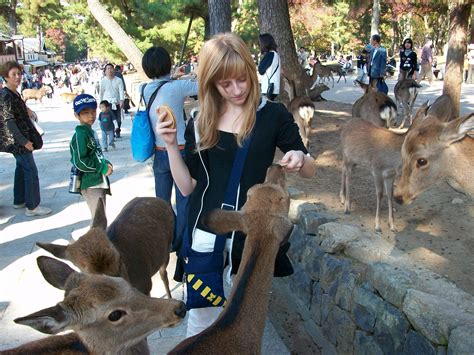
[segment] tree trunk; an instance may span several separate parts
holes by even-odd
[[[143,54],[128,35],[113,18],[103,5],[97,0],[87,0],[88,6],[91,13],[108,34],[111,36],[114,42],[135,68],[140,76],[145,80],[147,77],[143,70],[141,63]]]
[[[16,14],[17,0],[11,0],[9,7],[8,20],[10,32],[11,35],[13,35],[17,34],[17,21]]]
[[[392,29],[393,33],[391,49],[391,56],[393,56],[397,53],[398,53],[400,43],[399,36],[399,26],[398,24],[399,20],[396,15],[394,11],[392,9]]]
[[[297,59],[297,55],[292,31],[291,27],[287,0],[258,0],[260,33],[269,33],[273,36],[278,47],[278,52],[281,59],[281,68],[282,76],[286,77],[294,82],[297,96],[305,94],[308,77],[304,72]],[[283,95],[282,100],[288,99]],[[280,90],[280,95],[285,93]],[[280,87],[283,88],[282,84]]]
[[[374,0],[373,3],[373,10],[371,24],[371,35],[378,34],[379,34],[380,13],[381,12],[380,1],[381,0]]]
[[[464,59],[466,54],[467,40],[469,29],[469,19],[471,11],[471,5],[469,0],[467,0],[468,4],[455,4],[451,3],[450,10],[449,35],[447,60],[444,78],[443,94],[449,94],[452,98],[454,103],[453,112],[454,117],[458,117],[460,113],[460,99],[461,87],[463,79],[463,67]]]
[[[230,0],[208,0],[208,4],[210,24],[210,36],[220,33],[227,32],[231,32],[231,5]]]
[[[183,60],[184,54],[186,48],[189,35],[192,24],[194,18],[194,14],[191,14],[190,19],[188,25],[188,27],[186,32],[184,41],[182,45],[182,48],[178,64],[181,65],[183,64]]]

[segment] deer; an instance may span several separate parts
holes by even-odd
[[[26,89],[22,91],[22,96],[24,100],[25,104],[29,99],[34,99],[36,104],[37,99],[38,100],[42,103],[42,98],[52,90],[47,86],[43,86],[39,89]]]
[[[318,58],[313,66],[313,72],[311,78],[311,79],[313,83],[309,90],[312,90],[316,86],[318,77],[319,77],[319,83],[321,83],[327,78],[329,83],[330,78],[331,80],[332,78],[332,87],[334,87],[334,78],[332,74],[332,70],[326,66],[322,65]]]
[[[402,122],[399,128],[401,128],[408,125],[409,127],[412,123],[412,113],[415,101],[417,97],[418,93],[418,89],[422,87],[413,78],[407,78],[408,72],[406,71],[401,71],[401,76],[394,88],[394,91],[397,107],[401,107],[402,111]]]
[[[181,323],[187,312],[184,303],[176,300],[153,298],[145,295],[134,288],[123,278],[77,272],[61,261],[45,256],[41,256],[36,259],[40,270],[47,282],[55,287],[65,291],[64,299],[56,305],[13,320],[18,324],[26,325],[46,334],[55,334],[71,329],[75,333],[50,337],[26,344],[14,349],[6,350],[5,354],[23,354],[28,353],[35,354],[46,353],[75,354],[83,353],[96,354],[132,354],[134,346],[142,341],[148,335],[160,328],[172,327]]]
[[[281,166],[273,165],[268,168],[265,183],[255,185],[249,189],[246,202],[240,211],[213,210],[205,218],[204,222],[216,233],[226,233],[233,230],[242,231],[247,235],[240,265],[226,307],[211,326],[200,333],[184,340],[168,353],[171,354],[260,354],[265,321],[268,310],[275,261],[280,245],[286,242],[293,227],[288,217],[290,198],[285,186],[285,175]]]
[[[376,203],[375,230],[381,232],[380,221],[380,206],[384,188],[387,196],[389,213],[389,219],[388,219],[390,230],[397,231],[394,224],[392,199],[393,197],[393,188],[394,180],[401,165],[401,156],[400,152],[405,136],[404,134],[398,134],[390,130],[377,126],[366,120],[359,118],[353,118],[341,130],[341,141],[343,160],[341,179],[340,200],[344,207],[344,213],[349,215],[351,206],[350,195],[350,184],[353,167],[359,165],[369,170],[374,178],[377,202]]]
[[[311,98],[307,95],[297,96],[296,89],[294,81],[284,76],[283,76],[284,89],[287,93],[290,101],[287,107],[288,111],[292,114],[296,124],[297,124],[301,138],[306,148],[308,148],[309,144],[309,137],[311,122],[314,115],[315,107],[313,102]],[[322,85],[327,88],[327,86],[323,84],[317,84]],[[308,92],[313,92],[313,89]]]
[[[416,117],[404,140],[401,151],[402,161],[402,172],[395,191],[395,200],[399,203],[409,204],[413,201],[424,191],[441,180],[446,179],[451,187],[474,198],[474,172],[472,165],[474,158],[474,112],[448,122],[443,122],[431,115]]]
[[[397,107],[393,100],[383,93],[378,91],[373,85],[366,84],[356,80],[356,84],[357,82],[365,92],[363,96],[358,99],[353,105],[352,110],[352,117],[360,117],[368,120],[378,127],[389,127],[394,126],[397,120]]]
[[[137,197],[127,203],[112,224],[107,229],[107,222],[104,203],[100,199],[91,227],[88,232],[73,243],[68,245],[59,245],[51,243],[37,243],[38,246],[48,251],[58,258],[69,260],[81,270],[90,273],[122,277],[144,294],[149,296],[152,286],[152,277],[158,270],[166,290],[167,297],[172,298],[166,269],[168,264],[174,228],[174,215],[170,205],[166,202],[160,199],[152,197]]]

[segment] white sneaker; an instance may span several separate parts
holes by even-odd
[[[20,204],[15,204],[13,205],[14,209],[20,209],[26,207],[26,203],[25,202]]]
[[[51,213],[53,211],[49,208],[40,206],[35,207],[37,208],[31,210],[27,208],[26,207],[25,215],[29,217],[37,216],[41,216],[46,215]]]

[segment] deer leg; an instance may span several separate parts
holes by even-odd
[[[163,282],[168,298],[170,299],[172,298],[169,286],[169,282],[168,278],[167,271],[166,269],[169,261],[169,252],[168,255],[166,262],[161,266],[159,270],[160,276]]]
[[[345,203],[345,199],[346,201],[345,194],[345,186],[346,172],[346,168],[344,163],[343,163],[341,175],[341,179],[340,196],[340,202],[343,206]]]
[[[376,208],[375,225],[375,229],[378,233],[379,232],[381,231],[380,224],[380,206],[383,195],[383,180],[382,176],[381,176],[374,174],[374,178],[376,191]]]
[[[335,83],[334,80],[334,76],[333,78],[332,74],[330,74],[330,78],[331,78],[333,83],[332,87],[334,87]]]
[[[389,226],[391,231],[395,232],[397,231],[394,225],[393,210],[393,182],[394,178],[393,177],[389,177],[384,179],[384,184],[388,202],[389,216]]]
[[[350,182],[352,171],[353,166],[352,164],[348,164],[346,165],[345,182],[345,194],[344,211],[345,215],[350,213]]]

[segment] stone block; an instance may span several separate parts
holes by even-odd
[[[333,317],[335,329],[337,330],[337,352],[340,354],[349,354],[353,353],[353,345],[356,326],[352,320],[349,313],[334,305],[333,312]]]
[[[342,272],[346,269],[350,267],[350,261],[327,254],[325,254],[322,259],[321,268],[320,278],[321,286],[325,292],[329,292],[329,290],[333,282],[335,282]]]
[[[304,251],[304,255],[302,258],[301,262],[304,268],[309,275],[312,280],[318,281],[320,277],[321,265],[322,259],[325,254],[325,252],[320,248],[321,247],[312,241],[306,245],[307,246]]]
[[[305,197],[306,197],[306,193],[303,191],[293,187],[288,187],[288,192],[291,199],[301,199]]]
[[[415,354],[432,355],[436,355],[436,349],[428,339],[417,332],[412,330],[408,332],[403,349],[403,354],[410,355]]]
[[[368,334],[363,331],[358,330],[355,332],[354,343],[354,354],[359,355],[385,355],[375,340],[374,337]]]
[[[297,200],[291,199],[290,202],[289,214],[289,218],[294,222],[298,222],[300,219],[302,213],[308,211],[321,211],[325,209],[324,205],[319,203],[311,203],[307,202],[304,200]]]
[[[329,342],[335,346],[337,345],[338,330],[337,328],[335,314],[334,309],[335,311],[336,306],[332,306],[330,312],[328,312],[328,315],[325,322],[322,323],[322,328],[324,336],[326,337]]]
[[[451,333],[449,338],[449,342],[447,352],[448,355],[461,354],[472,354],[474,351],[474,325],[470,325],[466,326],[461,326],[454,329]]]
[[[367,278],[384,299],[398,308],[402,307],[403,300],[408,289],[412,288],[414,283],[417,278],[415,274],[405,269],[403,269],[381,262],[376,262],[369,265]]]
[[[291,282],[293,286],[294,293],[296,294],[298,298],[305,306],[305,307],[309,308],[310,304],[311,294],[312,290],[311,287],[313,282],[305,270],[301,265],[294,265],[295,272],[291,277]]]
[[[406,335],[409,329],[410,325],[404,314],[394,306],[384,302],[384,306],[379,309],[374,329],[374,335],[377,342],[385,354],[398,354],[402,351]]]
[[[291,246],[288,252],[288,255],[295,261],[299,261],[298,259],[300,258],[301,252],[305,246],[309,243],[310,237],[310,236],[304,234],[302,230],[298,225],[294,225],[294,227],[289,239]]]
[[[406,315],[414,328],[426,337],[433,343],[439,345],[447,345],[450,332],[455,328],[465,325],[474,324],[474,315],[466,312],[453,303],[450,302],[433,295],[425,293],[421,291],[411,289],[407,291],[403,304],[403,311]]]
[[[436,355],[446,355],[447,353],[447,348],[443,346],[438,346],[436,350]]]
[[[327,294],[323,293],[322,295],[321,302],[321,323],[323,324],[327,322],[328,320],[329,314],[333,312],[332,311],[334,304],[332,300]]]
[[[322,309],[322,299],[323,293],[319,282],[315,282],[313,285],[312,290],[313,290],[312,295],[310,309],[310,316],[311,318],[318,326],[321,325]]]
[[[335,304],[347,311],[350,311],[352,308],[352,294],[355,287],[356,280],[356,276],[351,270],[347,270],[340,276],[338,284],[339,284],[335,297]]]
[[[318,228],[320,238],[322,239],[321,245],[322,249],[328,253],[335,253],[342,252],[350,242],[362,236],[361,231],[357,228],[352,226],[334,222],[330,222],[322,225]]]
[[[353,294],[353,300],[354,304],[352,312],[355,322],[361,329],[369,332],[373,332],[375,324],[376,319],[380,309],[384,308],[384,302],[382,299],[372,292],[363,287],[355,287]]]
[[[305,233],[314,235],[318,234],[318,228],[322,225],[331,222],[336,221],[337,217],[335,215],[325,212],[311,211],[307,211],[300,214],[300,222]]]

